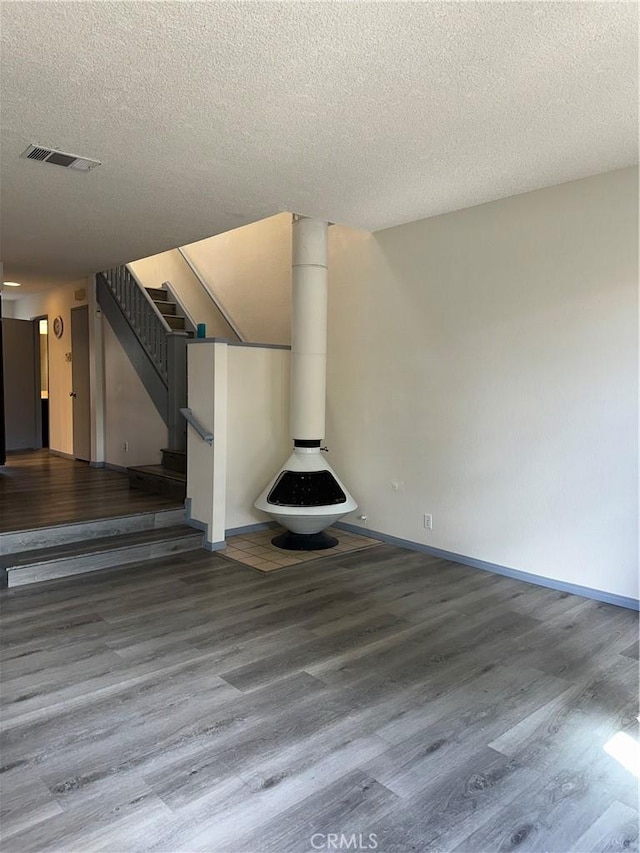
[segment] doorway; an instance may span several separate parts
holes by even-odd
[[[71,309],[71,352],[72,374],[72,389],[70,393],[73,403],[73,454],[75,458],[88,462],[91,457],[90,385],[89,348],[89,320],[88,305]]]

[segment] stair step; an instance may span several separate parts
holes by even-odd
[[[170,449],[162,449],[162,465],[163,469],[177,472],[186,476],[187,468],[187,460],[186,451],[182,450]]]
[[[163,288],[145,288],[150,297],[154,300],[165,301],[169,301],[167,298],[169,293]]]
[[[182,472],[167,469],[160,465],[149,465],[147,466],[133,466],[127,469],[129,473],[133,472],[138,473],[143,473],[152,476],[158,476],[164,479],[169,479],[172,481],[186,483],[186,475]]]
[[[165,317],[175,315],[177,307],[176,303],[163,301],[154,299],[154,303],[157,307],[161,314]]]
[[[181,316],[163,315],[165,320],[171,329],[176,330],[184,331],[186,329],[185,324],[185,318]]]
[[[84,542],[110,536],[119,536],[143,530],[155,530],[178,525],[186,520],[184,508],[177,508],[81,522],[25,530],[11,531],[0,534],[0,556],[43,548],[53,547],[73,542]]]
[[[202,545],[202,533],[184,525],[180,525],[156,530],[148,530],[72,543],[7,555],[0,558],[0,567],[6,578],[7,585],[11,587],[117,567],[152,559],[170,554],[199,549]]]
[[[137,466],[128,468],[130,488],[136,488],[150,493],[163,495],[176,500],[184,501],[186,494],[186,473],[165,468],[161,465],[151,465],[149,466]]]

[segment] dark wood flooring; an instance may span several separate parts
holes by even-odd
[[[129,489],[127,474],[105,469],[92,468],[88,464],[52,455],[44,450],[8,454],[6,466],[0,467],[0,533],[103,518],[108,518],[181,506],[181,502]]]
[[[335,556],[267,576],[203,551],[110,573],[3,591],[2,790],[2,847],[4,851],[289,851],[336,850],[328,843],[345,836],[342,849],[393,851],[637,851],[637,779],[603,748],[619,731],[637,740],[638,688],[637,613],[519,582],[386,545],[358,553]]]

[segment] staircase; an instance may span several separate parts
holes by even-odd
[[[162,464],[128,467],[130,487],[166,496],[183,502],[186,494],[186,424],[179,409],[186,406],[186,341],[195,332],[184,311],[167,287],[144,288],[127,267],[123,266],[100,273],[97,277],[98,301],[168,429],[169,449],[162,450]]]
[[[129,482],[130,488],[138,489],[151,493],[162,495],[168,498],[184,502],[186,495],[186,474],[187,468],[186,451],[173,449],[162,449],[162,461],[161,465],[136,466],[128,468]]]
[[[176,302],[168,291],[164,288],[145,288],[147,293],[166,322],[173,331],[187,332],[186,317],[180,313]],[[188,333],[192,336],[192,331]]]
[[[172,554],[200,549],[202,545],[202,533],[184,524],[184,509],[171,509],[127,516],[17,531],[0,534],[0,584],[13,587],[106,569],[114,569]]]
[[[173,448],[161,450],[162,460],[161,465],[134,466],[127,468],[130,488],[138,489],[149,493],[158,494],[183,502],[186,496],[186,450]],[[187,321],[180,308],[167,289],[163,288],[144,288],[162,316],[173,332],[180,331],[192,336],[193,332],[187,328]]]

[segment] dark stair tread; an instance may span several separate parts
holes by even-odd
[[[169,301],[167,298],[169,294],[165,289],[161,288],[145,288],[147,292],[153,300],[157,299],[163,301]]]
[[[161,450],[162,458],[161,466],[166,470],[178,472],[186,476],[187,466],[187,458],[186,451],[166,448]]]
[[[160,312],[164,316],[172,316],[176,315],[177,308],[176,303],[154,299],[154,303],[157,307]]]
[[[146,466],[138,466],[130,467],[126,470],[130,473],[138,473],[157,477],[169,480],[177,481],[182,483],[186,482],[186,474],[165,467],[161,465],[150,465]]]
[[[144,474],[182,482],[186,482],[186,475],[181,472],[178,472],[167,468],[160,464],[161,465],[132,466],[126,470],[130,473],[140,473]]]
[[[156,494],[160,494],[172,499],[185,501],[187,487],[186,472],[173,470],[171,467],[160,465],[142,466],[128,468],[129,488]]]
[[[185,323],[185,319],[183,316],[169,315],[163,315],[164,319],[172,330],[178,330],[182,331],[186,330]]]
[[[127,534],[73,542],[65,545],[19,552],[15,554],[9,554],[0,558],[0,563],[4,568],[9,569],[21,566],[45,563],[58,559],[66,559],[76,556],[88,556],[108,551],[125,549],[137,545],[158,542],[164,542],[190,535],[201,536],[200,532],[186,525],[180,525],[136,532]]]

